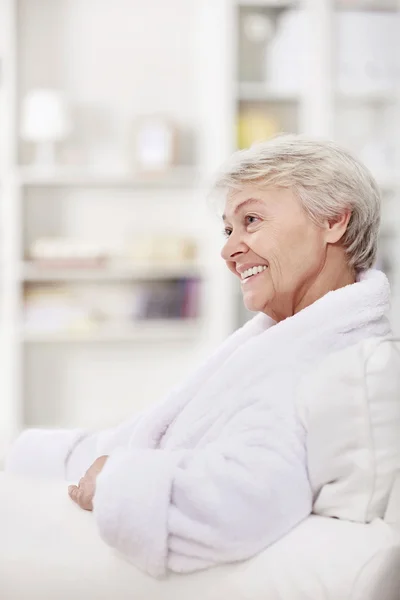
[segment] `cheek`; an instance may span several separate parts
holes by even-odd
[[[279,232],[275,229],[269,227],[268,230],[264,228],[252,233],[248,241],[248,245],[251,251],[264,260],[271,261],[276,254],[281,245],[279,241]]]
[[[300,217],[292,220],[286,218],[283,223],[271,224],[252,234],[248,244],[252,251],[261,258],[270,263],[272,277],[291,278],[314,269],[322,261],[323,251],[322,232],[308,220],[304,220]]]
[[[288,245],[288,255],[292,263],[299,273],[306,273],[314,270],[320,265],[324,255],[324,247],[321,238],[321,232],[318,230],[311,227],[309,228],[304,228],[302,234],[296,233],[293,232],[290,243]]]
[[[278,271],[281,277],[296,278],[302,274],[314,269],[321,262],[323,251],[320,232],[313,228],[301,226],[297,226],[281,230],[279,234],[271,239],[270,254],[269,259],[271,263],[272,270]]]

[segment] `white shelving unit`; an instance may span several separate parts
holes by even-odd
[[[211,110],[204,92],[204,54],[197,41],[188,28],[192,22],[196,34],[199,29],[190,16],[202,11],[201,2],[189,8],[184,0],[174,0],[176,7],[157,7],[159,33],[157,43],[149,54],[146,27],[134,35],[125,29],[123,14],[136,8],[130,0],[118,0],[118,6],[108,0],[96,3],[96,19],[93,23],[92,3],[77,4],[68,0],[0,0],[1,70],[0,139],[2,160],[0,170],[2,228],[0,282],[2,299],[0,321],[0,363],[2,387],[0,422],[0,456],[22,428],[29,426],[108,426],[163,395],[234,329],[235,322],[229,304],[224,266],[219,258],[220,230],[207,203],[205,186],[217,165],[227,156],[224,138],[208,122]],[[62,167],[48,175],[25,165],[19,136],[21,99],[35,85],[63,88],[77,103],[99,98],[126,116],[129,110],[138,115],[163,109],[174,115],[184,129],[194,122],[198,148],[196,165],[176,166],[158,177],[122,170]],[[65,331],[36,331],[24,328],[23,292],[26,285],[85,283],[102,286],[181,279],[199,277],[202,281],[200,318],[150,320]],[[48,211],[59,211],[64,234],[74,235],[71,223],[77,224],[78,237],[86,229],[98,236],[111,226],[115,238],[129,227],[173,231],[196,238],[199,248],[199,259],[196,263],[166,264],[110,263],[104,268],[78,269],[41,268],[25,259],[31,237],[32,219],[37,230],[49,228]],[[132,51],[152,62],[151,74],[133,56],[119,56],[123,48],[112,39],[107,47],[118,65],[118,77],[114,75],[111,61],[106,73],[95,70],[101,58],[90,56],[97,25],[119,29],[127,38],[125,52]],[[161,85],[165,64],[172,72],[167,85],[172,89],[163,98],[159,88],[151,93],[151,86]],[[140,16],[150,29],[154,25],[154,10],[140,5]],[[80,62],[94,60],[90,77],[69,57],[74,51]],[[176,34],[171,37],[167,29],[169,18],[171,31],[177,27],[186,44],[184,53],[179,50]],[[187,82],[184,73],[201,71],[202,75]],[[88,33],[88,42],[77,34],[76,24]],[[108,75],[116,87],[115,96],[109,96],[113,85],[102,82]],[[94,90],[84,86],[91,76]],[[209,68],[205,78],[215,76]],[[218,33],[215,28],[213,34],[216,42]],[[137,84],[147,74],[143,84]]]
[[[400,112],[399,82],[389,94],[378,91],[342,93],[337,86],[335,69],[337,12],[343,9],[389,11],[398,19],[398,0],[296,0],[173,0],[158,4],[156,16],[151,1],[141,4],[140,19],[146,19],[155,43],[149,48],[146,24],[133,32],[121,27],[127,45],[134,39],[141,62],[117,54],[123,45],[109,46],[109,55],[93,56],[80,33],[88,27],[95,46],[100,19],[108,15],[115,34],[118,17],[140,0],[99,0],[92,16],[93,3],[67,0],[0,0],[1,33],[4,44],[0,46],[2,73],[0,115],[1,254],[0,284],[2,289],[0,352],[2,403],[0,423],[0,444],[6,445],[26,425],[102,425],[156,399],[165,388],[176,382],[249,315],[240,310],[240,288],[219,257],[222,238],[218,237],[220,226],[206,202],[206,185],[217,167],[237,148],[236,129],[239,108],[255,104],[267,111],[277,111],[283,129],[339,139],[338,123],[344,106],[383,108],[391,104],[397,116]],[[177,167],[160,179],[138,177],[132,173],[64,168],[47,177],[22,164],[19,134],[19,108],[22,95],[32,86],[45,84],[65,88],[76,101],[88,101],[96,95],[111,103],[121,101],[121,112],[154,110],[157,103],[164,100],[185,125],[195,124],[198,155],[197,165]],[[27,332],[23,327],[23,288],[28,284],[55,282],[124,283],[143,279],[160,280],[172,277],[198,276],[203,279],[203,310],[198,321],[151,323],[70,333]],[[178,226],[197,237],[200,247],[200,264],[175,267],[138,265],[134,267],[110,266],[102,270],[41,270],[26,261],[24,250],[32,226],[38,227],[57,206],[62,213],[66,229],[76,222],[80,234],[87,227],[103,233],[109,223],[116,236],[130,219],[143,227]],[[243,79],[239,67],[240,25],[244,10],[276,17],[294,9],[303,11],[309,28],[304,49],[307,61],[302,84],[297,90],[278,89],[267,80]],[[400,137],[397,133],[395,165],[390,171],[371,165],[387,198],[384,220],[400,232],[399,195]],[[390,245],[396,316],[400,286],[398,239],[392,235]],[[163,94],[144,85],[147,81],[165,81],[164,73],[169,73],[168,93]],[[95,70],[93,90],[83,67]],[[113,69],[113,59],[119,66],[108,85],[103,82]],[[50,38],[39,44],[42,26]],[[400,117],[393,124],[393,129],[400,134]],[[109,95],[114,85],[115,97]]]

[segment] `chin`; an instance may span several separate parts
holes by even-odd
[[[268,299],[264,297],[262,298],[256,296],[250,296],[252,295],[246,296],[246,294],[243,298],[244,305],[246,309],[252,312],[265,312],[265,308],[268,303]]]

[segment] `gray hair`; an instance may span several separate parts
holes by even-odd
[[[332,141],[310,138],[302,135],[282,134],[265,142],[254,144],[251,148],[236,152],[227,163],[218,177],[215,185],[216,189],[232,190],[241,188],[244,184],[255,185],[262,187],[281,187],[293,189],[309,216],[319,225],[324,219],[337,217],[346,210],[351,210],[351,216],[346,232],[341,241],[346,250],[350,266],[359,271],[369,269],[373,264],[376,257],[380,223],[381,205],[381,195],[377,183],[367,168],[354,156],[348,151]]]

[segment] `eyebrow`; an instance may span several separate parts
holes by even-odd
[[[234,215],[238,213],[240,209],[244,208],[250,204],[255,204],[264,205],[264,203],[261,199],[255,198],[248,198],[236,206],[233,212]],[[222,220],[225,221],[227,220],[226,215],[227,214],[223,214],[222,216]]]

